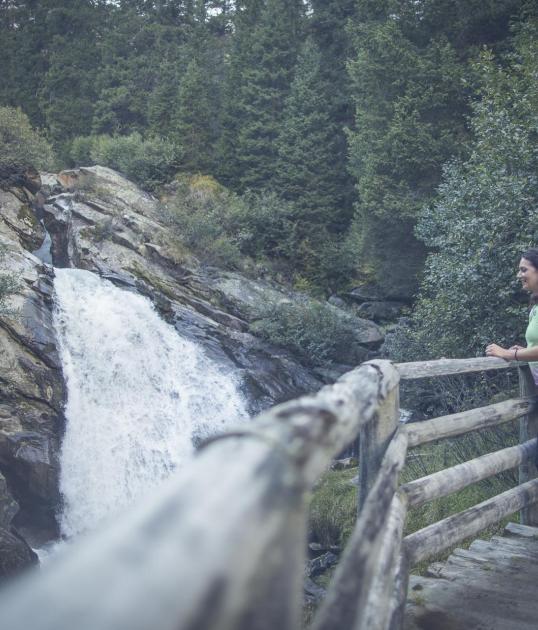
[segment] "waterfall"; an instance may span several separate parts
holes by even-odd
[[[123,290],[87,271],[68,269],[56,269],[55,287],[56,297],[54,320],[67,389],[66,417],[67,423],[61,451],[60,488],[64,503],[60,521],[62,535],[69,537],[96,526],[100,521],[156,486],[189,458],[193,451],[193,439],[206,437],[247,418],[245,404],[238,388],[238,380],[211,361],[197,344],[180,336],[173,327],[161,320],[149,300],[135,293]]]

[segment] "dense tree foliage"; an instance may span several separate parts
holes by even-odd
[[[400,353],[408,357],[412,345],[416,356],[468,356],[474,353],[483,354],[485,345],[492,341],[511,345],[523,341],[526,315],[525,300],[515,276],[521,252],[538,242],[538,84],[538,24],[530,22],[515,37],[515,51],[498,58],[485,50],[473,67],[477,76],[481,77],[471,119],[472,138],[468,159],[451,162],[446,166],[436,202],[424,210],[418,223],[417,234],[433,252],[428,256],[422,290],[415,315],[414,329],[399,339]]]
[[[0,107],[0,186],[8,186],[17,183],[19,176],[27,169],[31,167],[36,168],[49,169],[54,166],[54,157],[52,148],[44,136],[31,127],[29,119],[20,109],[9,107]]]
[[[524,3],[508,2],[491,3],[435,0],[423,1],[396,1],[359,3],[359,18],[353,26],[355,56],[350,63],[350,76],[354,85],[352,94],[356,107],[356,126],[350,133],[350,167],[355,178],[359,200],[356,207],[356,220],[361,237],[360,252],[363,270],[391,293],[410,292],[422,267],[424,249],[413,236],[413,228],[421,208],[431,201],[440,180],[442,166],[450,157],[461,156],[467,134],[465,122],[468,111],[469,87],[474,79],[466,61],[474,56],[479,45],[493,45],[507,36],[508,21]],[[396,258],[399,262],[399,272],[394,270],[392,262]]]
[[[119,169],[153,191],[176,174],[211,176],[230,190],[242,232],[233,236],[234,222],[221,227],[227,236],[221,243],[232,266],[235,253],[265,260],[297,286],[326,295],[372,279],[390,296],[410,299],[416,290],[427,252],[445,247],[431,235],[444,233],[431,218],[431,233],[422,217],[419,232],[414,229],[425,208],[440,208],[476,157],[481,110],[491,97],[485,54],[476,62],[483,47],[507,61],[524,37],[512,29],[531,23],[537,4],[529,0],[202,0],[0,0],[0,53],[3,59],[0,106],[21,107],[34,127],[43,128],[65,166],[98,161]],[[430,260],[422,297],[435,294],[429,284],[434,263]],[[498,91],[516,89],[505,82]]]

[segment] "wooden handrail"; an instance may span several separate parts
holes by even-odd
[[[192,630],[202,628],[214,630],[295,630],[299,627],[306,542],[306,494],[333,458],[355,437],[362,426],[375,420],[384,401],[398,384],[398,373],[387,360],[363,365],[317,393],[278,406],[262,414],[255,421],[207,444],[185,470],[165,484],[155,495],[121,519],[86,540],[81,540],[42,570],[0,592],[2,630],[72,630],[75,624],[78,630]]]
[[[538,479],[533,479],[457,514],[453,515],[411,534],[404,539],[404,547],[411,567],[446,550],[465,539],[474,536],[490,526],[499,522],[505,517],[521,509],[538,501]]]
[[[521,508],[531,524],[538,522],[538,472],[534,463],[538,418],[534,403],[535,387],[527,365],[480,357],[393,365],[389,360],[365,363],[318,393],[277,406],[252,422],[207,443],[189,466],[129,514],[51,560],[41,573],[30,575],[0,592],[1,630],[67,630],[147,630],[299,630],[300,624],[302,575],[305,559],[307,494],[331,460],[361,432],[360,513],[326,597],[315,618],[312,630],[397,630],[401,627],[409,568]],[[519,367],[522,398],[405,426],[399,423],[399,380],[504,369]],[[520,417],[521,444],[491,453],[399,487],[399,475],[405,463],[407,448],[501,423]],[[403,538],[406,510],[518,465],[524,484]]]
[[[383,530],[389,519],[392,503],[398,483],[398,476],[404,465],[407,446],[407,432],[402,426],[388,447],[379,472],[337,568],[330,588],[313,623],[313,630],[338,630],[342,628],[358,628],[357,623],[368,601],[371,586],[375,581],[380,569],[378,561],[378,553],[382,545]],[[345,596],[353,592],[353,597]]]
[[[430,442],[450,437],[454,437],[475,430],[491,427],[522,417],[533,410],[535,403],[533,399],[512,399],[491,405],[416,423],[408,424],[409,440],[409,448]]]
[[[511,368],[517,367],[522,364],[518,362],[508,362],[502,359],[491,357],[480,357],[478,358],[456,359],[444,359],[425,361],[402,363],[395,364],[402,380],[444,376]]]
[[[504,471],[509,470],[534,457],[536,453],[536,440],[529,440],[525,443],[491,453],[440,471],[405,484],[401,488],[407,497],[410,507],[417,507],[429,501],[449,495],[477,482]]]

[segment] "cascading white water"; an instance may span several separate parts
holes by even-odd
[[[62,446],[60,488],[65,502],[60,524],[63,535],[69,537],[96,526],[99,521],[157,485],[188,458],[193,450],[192,437],[206,437],[248,417],[234,374],[226,374],[193,342],[179,336],[175,329],[160,319],[149,300],[137,294],[123,290],[87,271],[68,269],[55,269],[56,301],[54,319],[68,395],[66,409],[67,426]]]

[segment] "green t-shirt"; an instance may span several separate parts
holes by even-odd
[[[525,336],[528,348],[538,346],[538,305],[534,305],[529,314],[529,322],[526,331]],[[533,362],[528,362],[535,381],[538,385],[538,361]]]

